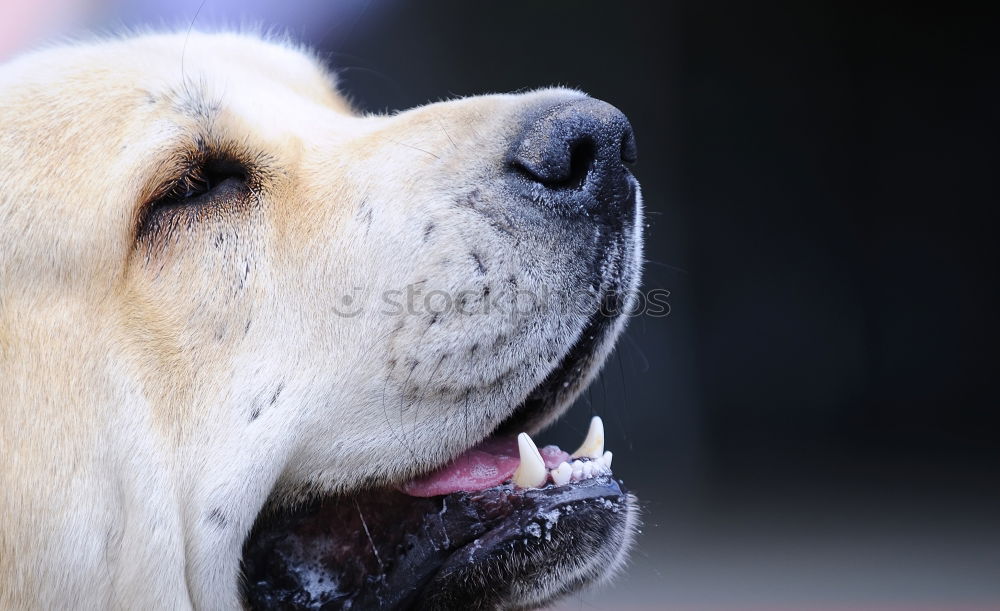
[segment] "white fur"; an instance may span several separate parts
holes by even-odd
[[[575,261],[554,232],[516,244],[475,207],[505,205],[487,183],[528,106],[583,96],[563,89],[452,100],[389,116],[356,116],[334,90],[330,76],[312,58],[292,46],[239,34],[149,35],[57,47],[20,58],[0,68],[0,520],[0,608],[239,608],[238,567],[242,542],[265,501],[313,490],[348,491],[369,483],[394,484],[455,455],[490,433],[556,363],[540,349],[566,350],[584,323],[584,315],[447,316],[432,325],[428,316],[389,315],[373,306],[352,317],[333,315],[341,297],[361,286],[360,296],[378,305],[384,292],[414,285],[474,295],[515,275],[522,289],[570,288]],[[251,154],[262,172],[256,202],[246,210],[225,211],[166,235],[136,237],[136,220],[156,185],[174,178],[179,154],[199,144]],[[468,255],[478,253],[489,270],[480,275]]]

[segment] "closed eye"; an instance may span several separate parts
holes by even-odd
[[[250,173],[244,164],[230,158],[210,157],[193,161],[180,177],[160,188],[155,196],[144,207],[138,233],[139,237],[163,230],[186,226],[220,212],[217,208],[247,203],[251,195],[249,183]]]
[[[172,185],[165,194],[153,201],[154,206],[159,205],[185,203],[193,203],[200,198],[210,195],[221,187],[237,184],[246,185],[247,177],[246,169],[242,165],[235,161],[224,159],[209,159],[195,165],[191,168]]]

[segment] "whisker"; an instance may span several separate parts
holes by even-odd
[[[446,129],[442,121],[438,117],[437,121],[438,125],[445,134],[454,149],[458,151],[459,149],[450,135]]]
[[[687,274],[690,272],[683,268],[654,260],[646,258],[648,259],[644,259],[644,263],[647,263],[667,268],[680,273]]]
[[[614,355],[617,361],[622,386],[623,402],[619,410],[615,410],[616,420],[622,433],[623,440],[627,442],[630,450],[633,449],[627,430],[627,411],[629,403],[628,386],[625,377],[625,371],[622,358],[621,351],[616,348]]]
[[[354,502],[360,518],[366,535],[370,543],[374,555],[380,567],[380,571],[384,573],[384,566],[370,533],[368,526],[358,503],[356,499]]]
[[[391,138],[386,139],[395,144],[416,150],[422,152],[435,158],[436,159],[440,159],[440,157],[431,152],[416,146],[401,142],[395,140]]]
[[[390,376],[397,363],[393,363],[386,375],[381,395],[381,399],[383,416],[390,432],[396,440],[411,456],[416,461],[416,455],[412,448],[407,444],[404,438],[397,434],[392,425],[392,421],[388,414],[388,410],[386,402],[386,394]]]
[[[446,353],[439,358],[434,370],[430,374],[428,382],[420,396],[411,404],[414,405],[414,413],[413,420],[414,422],[413,435],[416,436],[418,425],[419,427],[419,414],[420,406],[429,389],[433,386],[434,379],[437,373],[447,356]]]
[[[181,68],[181,76],[182,82],[186,80],[185,73],[185,63],[186,49],[191,32],[196,21],[202,10],[207,2],[207,0],[202,0],[189,25],[186,33],[184,43],[182,47],[181,62],[180,60]]]
[[[639,373],[647,373],[650,369],[650,364],[648,359],[644,353],[641,347],[636,340],[632,338],[630,334],[626,332],[621,335],[629,341],[636,351],[636,352],[642,359],[642,365]]]
[[[401,392],[399,406],[400,411],[399,416],[399,426],[404,439],[406,438],[404,419],[405,410],[408,405],[413,405],[413,402],[405,405],[403,397],[407,391],[408,385],[416,369],[420,365],[416,361],[411,368],[405,380],[400,388]],[[418,346],[421,344],[425,336],[431,327],[426,327],[416,342]],[[416,454],[410,445],[408,445],[412,457],[416,458]],[[416,427],[414,427],[414,434],[416,431]]]

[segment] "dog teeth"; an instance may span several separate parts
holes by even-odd
[[[551,470],[550,473],[554,484],[558,486],[562,486],[570,481],[572,477],[572,467],[568,462],[563,462],[556,468]]]
[[[532,439],[525,433],[520,433],[517,438],[520,457],[520,463],[512,478],[513,483],[522,488],[540,487],[545,483],[548,475],[543,459]]]
[[[535,488],[543,486],[550,479],[557,486],[598,476],[611,473],[612,452],[604,450],[604,429],[602,420],[595,416],[591,421],[587,436],[582,445],[570,456],[576,460],[560,463],[555,469],[547,470],[543,459],[534,442],[528,434],[520,433],[517,438],[520,457],[520,463],[512,477],[512,483],[521,488]]]
[[[604,440],[605,436],[603,422],[599,416],[594,416],[591,421],[586,438],[581,445],[570,457],[577,458],[585,457],[595,459],[601,458],[604,452]]]

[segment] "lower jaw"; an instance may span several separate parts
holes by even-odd
[[[350,497],[328,497],[295,511],[261,518],[244,549],[244,596],[251,609],[298,608],[367,608],[392,609],[438,607],[443,600],[451,607],[457,596],[469,595],[467,583],[483,578],[477,596],[503,598],[508,587],[530,588],[528,581],[534,573],[558,571],[560,563],[579,565],[581,560],[557,557],[572,553],[614,556],[615,552],[573,547],[574,534],[602,535],[613,522],[624,531],[632,497],[608,474],[565,484],[523,489],[506,484],[474,492],[459,492],[422,499],[391,490],[373,491]],[[489,578],[500,568],[518,565],[508,558],[535,558],[549,551],[556,557],[533,560],[544,566],[526,567],[526,574],[501,577],[492,585]],[[622,546],[622,541],[608,541],[597,545]]]

